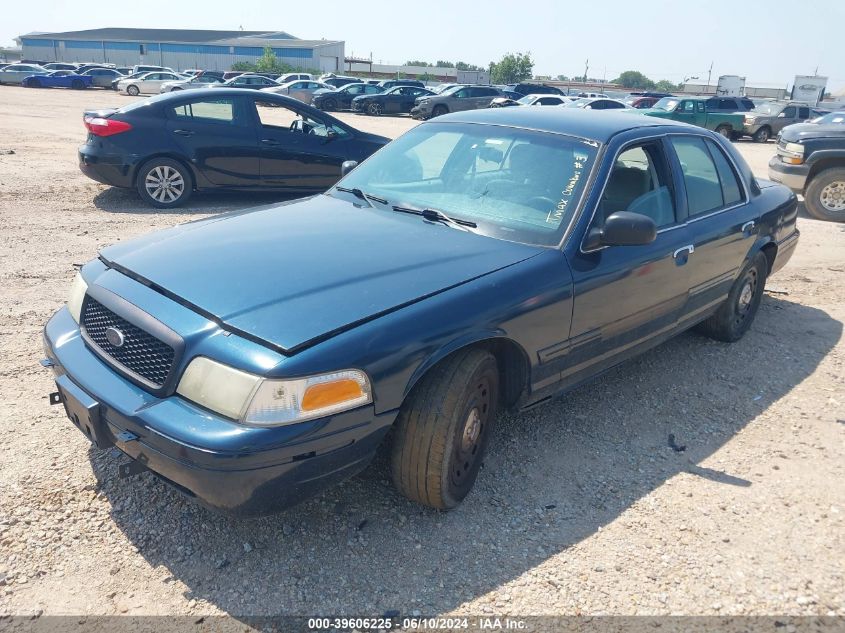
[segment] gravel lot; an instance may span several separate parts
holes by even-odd
[[[40,91],[0,86],[0,511],[0,614],[381,614],[389,610],[429,614],[845,614],[845,345],[845,226],[800,217],[801,243],[790,265],[772,280],[753,328],[741,342],[730,346],[687,333],[547,406],[527,414],[500,417],[477,488],[459,509],[443,515],[407,502],[392,490],[383,461],[323,496],[277,516],[255,520],[225,519],[194,505],[148,474],[127,481],[116,478],[120,454],[96,451],[45,397],[54,388],[50,373],[39,366],[41,327],[65,298],[76,264],[92,258],[100,246],[209,214],[271,202],[279,196],[233,194],[196,196],[188,209],[160,213],[143,206],[133,192],[113,190],[82,177],[76,166],[76,146],[83,141],[82,108],[127,103],[131,98],[104,91]],[[394,136],[415,124],[412,120],[339,115],[363,129]],[[741,142],[739,147],[761,177],[775,146]],[[669,433],[687,450],[679,453],[668,446]]]

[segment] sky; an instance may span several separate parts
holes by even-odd
[[[20,1],[3,10],[0,22],[0,45],[10,45],[14,37],[33,31],[52,32],[107,27],[284,30],[300,38],[345,40],[347,55],[372,56],[375,62],[401,64],[408,60],[459,60],[484,66],[510,52],[530,52],[535,62],[535,75],[582,75],[589,58],[589,76],[611,80],[626,70],[639,70],[654,80],[667,79],[678,82],[694,75],[705,81],[712,62],[712,81],[724,74],[746,76],[748,85],[791,87],[795,74],[828,76],[828,90],[845,90],[845,45],[841,36],[845,19],[845,0],[834,0],[592,0],[573,2],[566,0],[495,0],[410,2],[406,0],[367,0],[360,2],[317,0],[308,4],[260,0],[178,0],[145,0],[142,8],[135,2],[110,2],[105,10],[89,10],[72,1],[40,0],[37,10]]]

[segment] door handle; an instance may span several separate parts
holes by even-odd
[[[741,230],[745,237],[749,237],[752,233],[755,227],[755,221],[749,221],[742,225]]]
[[[190,130],[178,129],[172,131],[176,134],[178,134],[184,136],[191,136],[195,134],[195,132]]]
[[[694,245],[687,245],[674,251],[673,257],[677,259],[681,253],[685,253],[690,254],[694,253]]]
[[[266,139],[261,139],[261,142],[268,145],[279,145],[282,144],[278,141],[273,139],[269,139],[265,138]]]

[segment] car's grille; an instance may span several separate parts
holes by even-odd
[[[170,346],[119,316],[89,296],[85,300],[81,321],[87,335],[105,354],[131,372],[158,387],[164,385],[173,367],[175,352]],[[118,329],[123,336],[123,344],[118,347],[111,344],[107,338],[106,331],[110,328]]]

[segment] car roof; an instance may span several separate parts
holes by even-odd
[[[609,109],[599,112],[577,108],[492,108],[488,109],[471,110],[444,115],[435,119],[436,122],[451,122],[498,125],[587,138],[604,143],[620,132],[640,127],[677,127],[687,129],[701,129],[684,123],[658,118],[649,117],[630,110],[617,112]]]

